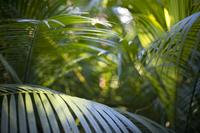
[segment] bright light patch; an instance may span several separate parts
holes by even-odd
[[[93,18],[91,23],[92,25],[101,24],[108,27],[112,27],[112,25],[108,23],[108,21],[104,19],[96,17],[94,18]]]
[[[128,9],[121,7],[117,7],[113,8],[113,10],[118,16],[120,20],[123,24],[127,24],[131,22],[133,18],[131,14]]]
[[[167,28],[168,26],[168,29],[169,31],[171,26],[169,25],[171,25],[170,22],[171,21],[169,13],[167,9],[165,8],[164,7],[164,12]]]

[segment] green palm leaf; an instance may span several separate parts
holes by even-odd
[[[180,129],[180,133],[185,130],[189,130],[187,128],[191,123],[188,122],[191,116],[191,106],[195,100],[193,100],[198,79],[199,79],[199,55],[200,46],[199,48],[200,36],[200,24],[199,26],[200,18],[200,13],[198,12],[182,20],[172,27],[171,31],[164,36],[164,39],[157,40],[151,48],[150,53],[155,53],[151,55],[151,63],[156,65],[158,71],[162,73],[163,77],[167,78],[163,78],[166,86],[168,86],[167,88],[171,88],[168,85],[173,84],[175,85],[171,87],[173,92],[176,93],[174,101],[176,101],[175,107],[177,112],[176,117],[177,126],[177,130]],[[168,81],[168,83],[164,80],[168,78],[166,77],[171,77],[171,80]],[[184,125],[179,123],[184,123]],[[186,129],[184,128],[182,127],[186,127]]]
[[[0,86],[1,116],[1,132],[5,133],[9,131],[28,132],[34,133],[39,132],[77,132],[88,132],[86,133],[95,132],[128,132],[141,133],[141,130],[127,118],[120,113],[109,107],[102,104],[79,98],[66,95],[65,94],[42,87],[33,85],[13,84],[9,84]],[[140,121],[145,118],[138,116],[136,120],[143,124],[150,125],[149,121],[144,122]],[[157,127],[156,128],[152,125],[155,129],[154,131],[165,130],[164,128],[159,126],[155,123],[154,123]],[[129,116],[136,118],[136,114],[135,117],[133,114]],[[148,131],[153,131],[151,129]]]
[[[13,66],[16,71],[21,79],[25,79],[27,76],[31,61],[30,58],[33,57],[33,60],[38,57],[42,55],[44,59],[50,56],[56,60],[61,60],[70,64],[74,64],[69,62],[76,62],[77,64],[76,58],[82,58],[82,54],[88,52],[92,58],[92,56],[101,55],[105,53],[109,53],[109,49],[113,48],[116,44],[112,41],[108,40],[108,38],[118,37],[115,33],[102,28],[95,28],[91,26],[94,24],[94,19],[89,18],[85,17],[68,15],[60,15],[43,21],[24,19],[20,19],[14,20],[9,24],[2,22],[1,27],[2,32],[1,35],[1,39],[2,45],[1,52],[5,57],[11,66]],[[66,60],[61,56],[67,56],[73,51],[74,54]],[[105,50],[101,45],[106,45],[107,47]],[[82,26],[75,27],[73,27],[78,24]],[[108,26],[108,23],[105,23],[105,26]],[[8,54],[10,53],[14,53],[14,55]],[[12,30],[12,36],[11,32],[7,32]],[[6,42],[7,38],[10,40]],[[17,45],[15,42],[17,38]],[[19,50],[15,52],[16,48]],[[37,63],[38,66],[42,64]],[[41,42],[44,45],[40,45]],[[92,45],[88,45],[89,42]],[[61,68],[65,70],[65,67]],[[18,60],[18,62],[15,61]]]

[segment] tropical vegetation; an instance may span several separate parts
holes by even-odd
[[[196,133],[200,132],[200,82],[199,78],[200,70],[200,0],[89,0],[0,0],[0,83],[5,84],[0,86],[1,124],[1,131],[8,131],[8,125],[14,126],[13,130],[20,132],[27,130],[27,132],[36,131],[36,126],[30,122],[43,120],[50,125],[37,125],[41,131],[48,132],[56,132],[60,129],[61,132],[68,132],[70,126],[73,132],[78,130],[88,132],[117,132],[115,123],[120,128],[121,132],[164,132]],[[62,106],[62,110],[66,107],[70,108],[71,116],[75,117],[68,127],[64,126],[58,111],[54,100],[58,100]],[[25,130],[18,125],[12,125],[12,119],[16,122],[19,116],[23,116],[19,121],[22,125],[27,124],[29,128]],[[28,114],[28,110],[32,110],[33,112],[45,110],[47,117],[39,116],[40,112],[34,115]],[[70,96],[75,96],[102,103],[112,108],[93,102]],[[37,108],[38,103],[44,104],[43,110]],[[52,91],[46,88],[35,86],[38,85],[52,88]],[[16,113],[22,110],[22,115],[16,115]],[[110,127],[105,128],[106,123],[110,123]],[[55,115],[48,113],[48,108]],[[5,116],[6,112],[10,113],[9,117]],[[21,101],[25,107],[21,107]],[[64,94],[71,95],[65,97]],[[61,115],[67,117],[65,113]],[[15,110],[13,115],[12,109]],[[96,122],[99,117],[100,121]],[[93,128],[98,124],[97,128]]]

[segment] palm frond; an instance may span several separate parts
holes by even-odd
[[[200,46],[199,48],[200,40],[200,24],[199,26],[200,18],[200,13],[198,12],[182,20],[172,27],[171,31],[164,36],[165,39],[161,39],[155,42],[155,43],[151,48],[150,53],[154,52],[151,58],[153,60],[149,61],[156,66],[158,71],[162,73],[162,75],[169,76],[173,77],[171,81],[169,80],[170,85],[176,83],[172,88],[176,94],[174,100],[176,101],[174,105],[176,109],[176,122],[178,123],[176,129],[178,131],[183,132],[188,125],[188,120],[187,116],[191,117],[190,111],[189,111],[193,103],[194,94],[196,87],[197,82],[196,82],[199,77],[199,55]],[[170,79],[168,78],[162,78],[165,79]]]
[[[1,35],[2,47],[0,51],[3,53],[6,59],[14,68],[20,78],[26,80],[29,74],[30,64],[31,63],[35,64],[40,66],[42,64],[32,62],[31,57],[35,62],[34,57],[38,58],[42,57],[47,59],[50,55],[54,60],[61,60],[68,64],[75,64],[71,62],[75,62],[77,65],[79,58],[83,61],[82,55],[88,53],[88,58],[93,56],[100,55],[108,54],[111,48],[116,47],[115,42],[111,39],[117,38],[117,34],[111,31],[106,28],[100,28],[92,26],[99,24],[108,27],[110,25],[107,23],[103,23],[99,22],[94,19],[86,17],[69,15],[64,15],[55,16],[51,18],[41,21],[38,20],[26,19],[8,20],[9,23],[2,22],[1,27]],[[62,73],[65,72],[68,65],[64,65]],[[73,52],[72,56],[69,54]],[[68,56],[70,58],[63,58]],[[8,39],[9,37],[9,41],[5,41]],[[16,48],[19,51],[15,51]],[[17,40],[17,45],[16,42],[16,38]]]
[[[173,133],[173,131],[164,127],[149,119],[139,115],[127,112],[123,113],[129,118],[130,118],[130,120],[139,122],[142,126],[146,127],[150,132],[155,133],[171,133],[169,132]]]
[[[0,95],[1,103],[1,132],[15,131],[24,132],[73,132],[85,132],[89,133],[94,132],[130,132],[141,133],[140,129],[134,125],[134,124],[121,114],[108,107],[104,105],[79,98],[65,95],[61,93],[42,87],[30,85],[16,85],[10,84],[8,85],[1,85],[0,89],[1,93]]]
[[[192,70],[193,74],[198,72],[198,67],[194,67],[199,65],[197,61],[199,56],[199,51],[198,53],[199,47],[199,29],[200,13],[196,13],[184,19],[172,27],[171,31],[165,35],[163,37],[167,39],[161,39],[155,42],[150,51],[155,51],[155,53],[152,57],[155,59],[156,63],[161,64],[159,59],[165,59],[165,63],[166,62],[171,63],[173,65],[179,65],[179,67],[185,70]],[[197,63],[196,65],[193,63]],[[156,56],[157,60],[155,58]],[[166,64],[167,67],[167,63]]]

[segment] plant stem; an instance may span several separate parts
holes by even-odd
[[[37,33],[39,26],[39,24],[36,24],[34,30],[32,42],[31,42],[28,54],[25,68],[25,71],[23,83],[27,83],[29,79],[30,69],[32,54],[33,50],[33,46],[36,40]]]

